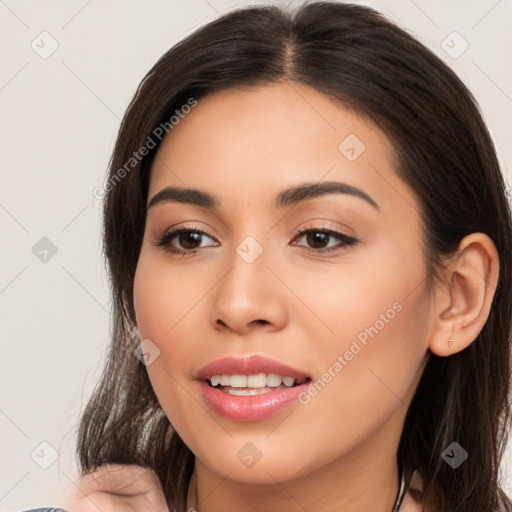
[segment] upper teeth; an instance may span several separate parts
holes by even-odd
[[[283,376],[275,374],[270,374],[261,373],[254,375],[213,375],[210,380],[213,387],[218,385],[242,388],[248,387],[251,388],[276,387],[281,386],[281,382],[288,387],[292,387],[295,383],[295,378],[288,376]],[[296,383],[301,383],[305,381],[305,379],[298,379]]]

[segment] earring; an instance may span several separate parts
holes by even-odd
[[[451,348],[453,347],[453,341],[451,337],[448,341],[448,345],[450,349]]]

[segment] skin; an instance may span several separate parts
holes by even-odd
[[[315,90],[299,84],[284,84],[220,91],[203,99],[164,139],[152,167],[148,203],[157,192],[170,185],[200,189],[217,197],[222,205],[214,211],[190,204],[171,202],[150,207],[134,283],[134,301],[141,340],[149,339],[161,352],[147,367],[154,390],[169,420],[196,458],[189,502],[201,512],[233,511],[390,512],[398,492],[396,453],[405,416],[430,351],[444,357],[468,347],[486,322],[498,276],[498,257],[493,242],[483,233],[473,233],[463,240],[434,287],[428,286],[418,203],[413,192],[394,172],[393,146],[376,125]],[[366,328],[371,326],[398,303],[400,308],[354,357],[307,404],[295,403],[269,419],[253,422],[237,422],[217,416],[204,402],[195,375],[205,364],[222,357],[258,354],[278,360],[320,379]],[[272,203],[278,192],[302,182],[343,182],[361,189],[375,201],[379,209],[350,194],[328,194],[277,210]],[[182,226],[207,232],[194,246],[200,249],[194,254],[171,254],[155,244],[163,233]],[[325,245],[339,248],[322,254],[320,241],[296,233],[296,229],[337,230],[359,241],[344,247],[336,237],[325,238]],[[247,263],[235,249],[250,234],[264,251],[253,263]],[[365,144],[365,150],[352,162],[337,147],[351,133]],[[247,443],[253,443],[261,453],[261,459],[248,469],[236,455]],[[182,237],[172,239],[173,247],[184,249]],[[401,510],[417,510],[409,497]]]

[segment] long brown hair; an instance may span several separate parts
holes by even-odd
[[[500,259],[500,276],[489,317],[477,339],[466,349],[445,359],[431,354],[407,414],[397,455],[401,469],[417,469],[426,481],[425,503],[436,497],[439,512],[512,511],[512,504],[499,486],[499,467],[510,429],[510,358],[512,303],[512,236],[511,213],[493,143],[471,94],[450,68],[409,34],[368,7],[331,2],[308,2],[294,8],[266,6],[237,9],[207,24],[167,51],[144,77],[123,118],[110,165],[103,206],[103,247],[108,267],[113,302],[110,348],[102,375],[80,419],[77,448],[80,468],[83,475],[106,463],[133,463],[153,469],[160,479],[170,510],[185,511],[186,493],[194,462],[194,455],[174,431],[157,400],[143,363],[133,354],[141,339],[137,335],[133,298],[133,281],[144,232],[150,168],[162,138],[172,127],[171,116],[184,105],[221,89],[292,81],[305,84],[348,105],[377,123],[392,141],[396,155],[396,172],[415,192],[421,206],[425,251],[430,279],[434,280],[444,255],[452,254],[463,237],[473,232],[485,232],[495,243]],[[456,471],[442,460],[442,451],[456,440],[470,455]],[[144,157],[135,159],[133,155],[144,147],[150,148]]]

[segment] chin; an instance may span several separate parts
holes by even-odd
[[[224,449],[223,456],[218,457],[210,451],[206,458],[198,457],[204,465],[217,474],[239,483],[258,484],[270,484],[275,485],[276,481],[282,482],[305,476],[311,470],[311,466],[301,461],[299,465],[295,450],[285,450],[286,455],[279,453],[269,456],[261,453],[259,458],[250,441],[242,444],[242,449],[237,447],[234,451],[234,457],[225,455],[230,452]]]

